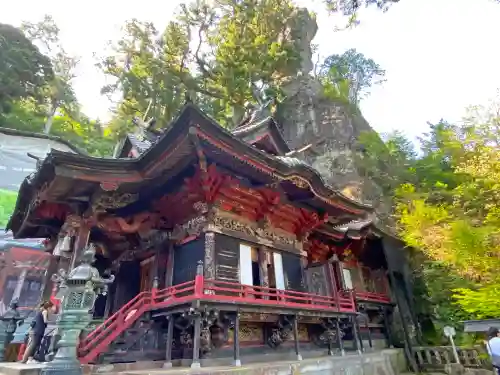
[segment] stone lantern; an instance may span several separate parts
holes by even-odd
[[[17,298],[11,301],[9,308],[0,318],[0,362],[5,361],[5,352],[8,346],[11,342],[13,338],[18,325],[22,324],[24,320],[20,316],[18,309],[18,303]]]
[[[106,294],[108,285],[114,281],[114,276],[105,279],[100,276],[98,270],[92,266],[95,259],[95,247],[91,244],[85,249],[81,260],[81,264],[68,273],[63,270],[53,276],[52,280],[59,284],[59,294],[61,298],[61,310],[56,321],[56,328],[61,337],[57,344],[57,352],[53,360],[47,363],[40,373],[44,375],[82,375],[82,370],[77,355],[77,350],[80,333],[89,323],[91,319],[89,312],[93,307],[98,294]]]

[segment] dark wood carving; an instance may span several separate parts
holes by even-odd
[[[207,279],[215,279],[216,275],[215,262],[215,233],[206,233],[205,236],[204,260],[204,277]]]
[[[320,265],[318,266],[312,266],[305,270],[306,276],[309,292],[319,295],[327,296],[331,296],[332,294],[328,285],[327,271],[326,268],[327,265]]]
[[[239,240],[223,235],[216,235],[215,240],[215,253],[216,275],[216,279],[233,282],[239,282]]]
[[[276,324],[268,326],[268,331],[267,344],[272,348],[276,348],[282,344],[290,334],[293,328],[293,321],[294,317],[288,317],[281,314]]]
[[[286,284],[286,289],[291,290],[300,291],[300,292],[304,291],[302,285],[302,272],[303,272],[300,255],[297,255],[284,252],[282,254],[283,269],[284,269]]]

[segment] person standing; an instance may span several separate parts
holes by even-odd
[[[40,306],[31,324],[31,327],[28,336],[29,336],[28,343],[27,347],[22,359],[21,363],[26,363],[29,359],[33,359],[38,350],[39,349],[43,339],[48,320],[49,312],[55,305],[50,301],[44,301]]]
[[[486,344],[488,352],[490,356],[492,364],[497,374],[499,374],[500,366],[500,333],[499,329],[494,327],[490,327],[488,331],[488,340]]]

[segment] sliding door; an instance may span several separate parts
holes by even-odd
[[[275,273],[276,289],[282,290],[286,290],[285,283],[284,273],[283,266],[282,257],[281,253],[275,252],[273,254],[274,269]]]
[[[244,244],[240,244],[239,269],[239,273],[240,283],[246,285],[253,285],[253,277],[252,256],[252,247]]]

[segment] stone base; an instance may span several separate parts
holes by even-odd
[[[185,367],[174,367],[170,370],[152,370],[127,372],[127,371],[122,372],[121,375],[169,375],[205,374],[216,375],[234,375],[235,371],[240,375],[292,375],[297,374],[306,375],[342,375],[348,373],[352,375],[396,375],[404,373],[406,369],[395,368],[392,364],[399,362],[392,357],[396,357],[400,355],[400,350],[387,350],[371,353],[360,356],[353,352],[348,353],[345,357],[333,356],[305,359],[301,361],[294,360],[283,362],[275,362],[269,361],[247,364],[242,357],[243,366],[235,370],[235,362],[230,366],[203,367],[200,369],[190,369]]]
[[[83,375],[166,375],[180,375],[205,373],[215,375],[234,375],[235,366],[238,366],[238,375],[290,375],[295,374],[326,375],[341,375],[346,373],[345,369],[349,369],[349,375],[393,375],[402,374],[407,371],[402,350],[396,349],[387,349],[382,351],[377,351],[359,356],[353,351],[349,352],[342,358],[339,353],[333,356],[326,356],[324,352],[321,357],[313,357],[303,352],[304,358],[301,362],[296,358],[280,362],[267,357],[260,357],[260,361],[255,357],[253,362],[243,356],[240,363],[234,363],[234,359],[224,365],[212,363],[208,364],[202,359],[202,368],[189,369],[190,363],[181,367],[181,361],[177,360],[167,363],[159,361],[155,362],[146,361],[133,363],[108,365],[82,365]],[[45,364],[0,363],[0,375],[41,375],[41,371]],[[494,375],[485,373],[472,373],[467,375]],[[72,375],[67,371],[56,375]]]
[[[3,375],[39,375],[41,370],[44,366],[44,364],[32,363],[34,364],[27,364],[12,362],[5,362],[0,364],[0,373]]]

